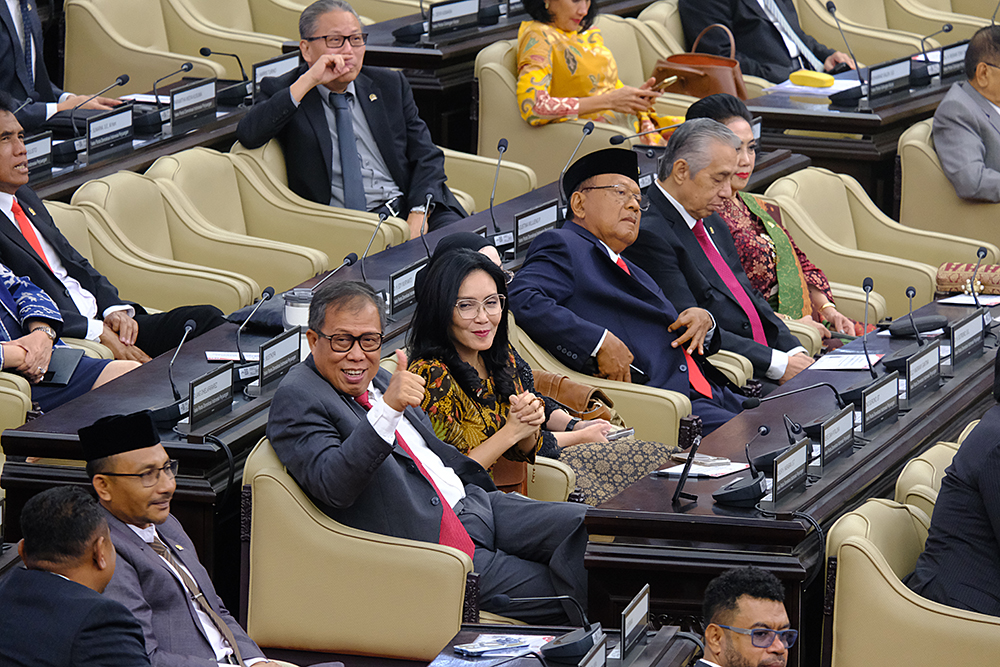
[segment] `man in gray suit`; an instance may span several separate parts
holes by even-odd
[[[225,608],[197,555],[193,544],[175,517],[170,516],[170,501],[176,487],[177,460],[170,460],[161,443],[149,412],[106,417],[79,431],[88,471],[106,517],[118,558],[115,573],[103,594],[125,605],[140,622],[145,638],[145,648],[153,667],[215,667],[219,664],[272,665]]]
[[[499,492],[482,466],[435,436],[431,423],[420,407],[424,394],[424,378],[407,371],[405,355],[398,350],[399,367],[393,376],[379,367],[385,307],[369,285],[358,282],[330,282],[312,297],[307,335],[312,355],[290,371],[279,387],[271,404],[267,434],[278,457],[319,508],[337,521],[362,530],[456,547],[468,553],[480,578],[481,608],[531,622],[548,623],[583,622],[572,605],[553,601],[506,604],[506,597],[571,596],[585,605],[588,585],[582,560],[588,537],[582,521],[587,507],[579,504],[543,502]]]
[[[933,135],[934,145],[944,171],[960,197],[964,199],[1000,203],[1000,105],[1000,25],[992,25],[979,29],[969,42],[965,57],[965,71],[968,81],[954,84],[935,112],[933,123]]]

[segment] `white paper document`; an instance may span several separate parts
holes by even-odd
[[[764,93],[772,94],[809,95],[827,96],[832,93],[835,93],[857,87],[861,84],[855,79],[835,79],[832,86],[823,88],[796,85],[787,80],[781,83],[771,87],[763,89]]]
[[[828,354],[823,356],[809,367],[812,370],[868,370],[868,365],[866,362],[864,354]],[[877,363],[885,354],[868,354],[868,361],[873,365]]]
[[[971,295],[963,294],[958,294],[938,301],[939,304],[952,305],[975,306],[975,301]],[[981,294],[977,297],[981,305],[990,307],[1000,305],[1000,295],[989,295]]]

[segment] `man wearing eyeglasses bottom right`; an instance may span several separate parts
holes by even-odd
[[[751,566],[729,570],[712,580],[706,589],[703,603],[704,637],[704,656],[695,667],[784,667],[787,661],[788,650],[794,645],[799,631],[791,629],[784,603],[784,588],[776,576],[762,569]]]
[[[224,606],[181,523],[170,514],[170,502],[176,487],[177,460],[170,460],[148,411],[107,417],[78,431],[90,478],[103,508],[117,554],[117,568],[103,595],[124,604],[138,620],[143,630],[146,651],[153,666],[214,667],[219,664],[272,665]]]

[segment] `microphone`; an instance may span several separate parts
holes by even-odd
[[[170,382],[173,394],[175,400],[180,400],[181,396],[174,382],[172,375],[172,368],[179,352],[189,334],[193,332],[196,328],[196,323],[192,318],[185,322],[183,335],[168,365],[168,378]]]
[[[24,102],[13,111],[13,115],[15,115],[26,107],[34,102],[33,98],[29,96]]]
[[[995,18],[997,13],[1000,8],[1000,3],[999,1],[991,17],[991,26],[996,24],[995,23]]]
[[[769,426],[763,424],[758,427],[757,432],[745,445],[745,455],[749,466],[750,478],[738,478],[712,494],[717,503],[736,507],[753,508],[766,493],[765,474],[757,469],[750,457],[750,446],[760,437],[768,435],[770,431]]]
[[[969,282],[969,286],[977,309],[981,307],[976,289],[976,283],[978,271],[982,261],[986,256],[987,252],[985,247],[979,247],[977,251],[977,262],[973,273]]]
[[[920,329],[914,320],[912,305],[912,299],[916,294],[916,290],[912,285],[906,288],[906,295],[909,300],[909,308],[908,319],[912,329],[916,338],[916,345],[910,345],[887,356],[882,358],[883,367],[888,371],[903,371],[907,360],[919,351],[919,349],[925,342],[920,335]]]
[[[249,81],[240,58],[236,53],[225,53],[216,51],[212,51],[209,47],[202,47],[199,51],[202,56],[209,57],[213,55],[226,56],[235,58],[237,62],[241,72],[243,82]],[[190,65],[190,63],[185,63],[186,65]]]
[[[77,110],[89,102],[102,95],[115,87],[126,85],[129,82],[130,78],[128,74],[122,74],[113,83],[97,93],[91,96],[70,110],[69,116],[74,138],[77,136],[77,129],[75,123],[75,111]]]
[[[783,419],[785,426],[787,435],[789,442],[789,446],[794,446],[798,438],[801,438],[803,434],[803,428],[801,424],[792,420],[787,414],[783,414]]]
[[[940,34],[950,32],[953,28],[952,24],[946,23],[940,29],[930,34],[920,38],[920,44],[923,61],[919,63],[915,62],[911,63],[910,86],[912,87],[928,85],[934,75],[940,74],[941,70],[941,63],[933,63],[927,58],[926,41]]]
[[[771,395],[764,398],[747,398],[742,403],[743,409],[753,409],[759,406],[761,403],[808,391],[822,387],[827,387],[833,392],[836,398],[839,408],[843,408],[846,404],[843,398],[835,386],[827,382],[821,382],[775,395]]]
[[[234,84],[218,90],[217,93],[218,103],[235,106],[240,106],[253,91],[240,58],[237,54],[213,51],[208,47],[203,47],[198,51],[202,56],[207,57],[214,55],[226,56],[235,58],[241,71],[242,80]]]
[[[426,239],[426,233],[425,229],[432,210],[433,197],[433,193],[428,192],[425,201],[425,209],[423,218],[421,224],[420,235],[428,260],[430,260],[431,254]]]
[[[241,366],[248,362],[241,348],[241,334],[246,325],[261,306],[274,295],[274,291],[273,287],[269,286],[263,290],[260,300],[240,326],[237,331],[236,344]]]
[[[916,293],[916,289],[912,286],[908,286],[906,290],[906,296],[908,297],[909,307],[909,320],[914,332],[914,334],[919,347],[926,343],[921,337],[918,329],[914,321],[913,316],[912,300]]]
[[[572,163],[583,142],[594,130],[594,122],[588,121],[582,129],[582,135],[578,143],[566,164],[560,173],[557,183],[558,206],[557,217],[563,222],[566,218],[563,210],[569,205],[564,199],[563,186],[563,179],[566,172]]]
[[[848,52],[855,64],[855,69],[860,85],[858,92],[855,96],[851,90],[843,91],[830,96],[831,102],[838,104],[842,102],[852,102],[857,98],[860,110],[864,104],[859,100],[868,94],[868,89],[861,74],[859,62],[854,55],[844,32],[836,14],[836,4],[831,0],[829,0],[825,6],[827,10],[834,19],[847,48]]]
[[[866,277],[863,282],[863,289],[866,295],[865,307],[864,330],[862,336],[862,345],[868,367],[873,380],[877,380],[877,374],[872,365],[870,359],[867,346],[868,316],[870,294],[873,290],[873,279],[870,277]]]
[[[367,282],[364,267],[364,261],[368,254],[373,241],[382,225],[389,215],[384,211],[379,214],[379,219],[372,236],[360,260],[360,268],[363,282]],[[352,253],[351,254],[356,258],[356,254]]]
[[[627,140],[629,140],[657,132],[662,132],[662,131],[678,127],[683,123],[679,123],[646,131],[631,135],[618,135],[612,136],[609,140],[610,145],[620,145]]]
[[[590,623],[580,602],[568,595],[512,598],[505,594],[499,594],[492,597],[489,601],[494,608],[505,609],[512,603],[568,600],[578,609],[584,624],[583,627],[549,641],[541,647],[540,651],[543,657],[560,663],[575,664],[589,652],[596,644],[603,633],[600,623]]]
[[[194,65],[190,62],[184,62],[179,69],[167,75],[156,80],[153,85],[152,92],[154,98],[158,109],[161,106],[157,92],[158,86],[161,82],[178,74],[191,71]]]
[[[494,234],[499,234],[500,232],[494,216],[494,200],[502,158],[505,151],[507,150],[508,142],[506,138],[501,138],[498,143],[498,148],[499,155],[496,168],[494,182],[490,198],[490,214],[493,226]]]
[[[192,318],[185,322],[183,335],[168,365],[168,379],[170,383],[174,402],[151,411],[151,416],[157,426],[162,427],[169,427],[174,425],[186,411],[182,413],[181,407],[184,402],[174,382],[172,375],[172,369],[175,361],[188,335],[196,329],[196,323]]]
[[[954,29],[951,23],[945,23],[939,30],[926,36],[920,38],[921,47],[921,51],[924,57],[924,62],[928,64],[926,49],[926,41],[942,33],[949,33]]]
[[[351,252],[345,257],[341,265],[340,265],[333,270],[322,279],[310,290],[313,295],[325,281],[345,266],[353,265],[358,259],[356,253]],[[372,244],[369,241],[369,246]],[[381,218],[379,223],[381,225]],[[362,266],[362,273],[363,271],[363,264]],[[365,252],[367,253],[367,248]]]

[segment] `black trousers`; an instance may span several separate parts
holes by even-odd
[[[225,322],[222,311],[212,305],[197,305],[176,308],[170,311],[152,314],[141,312],[138,306],[135,318],[140,330],[135,344],[151,357],[156,357],[176,347],[184,334],[184,326],[187,320],[194,320],[196,327],[189,337],[193,338]]]

